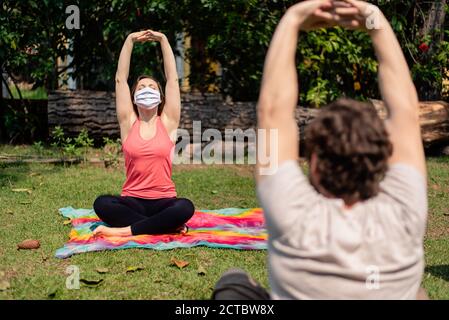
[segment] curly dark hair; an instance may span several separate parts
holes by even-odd
[[[392,145],[389,139],[384,123],[378,116],[372,104],[348,99],[340,99],[321,110],[317,117],[305,129],[306,155],[310,163],[312,155],[316,154],[316,169],[318,176],[313,186],[318,190],[323,189],[332,196],[343,199],[346,203],[366,200],[378,194],[380,181],[384,178],[388,166],[387,162],[392,153]]]

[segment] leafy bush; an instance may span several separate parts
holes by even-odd
[[[84,128],[74,140],[74,142],[75,146],[83,150],[83,153],[84,161],[87,161],[87,153],[89,149],[89,148],[93,147],[93,144],[94,140],[90,138],[89,138],[87,129]]]
[[[121,140],[120,138],[115,140],[111,139],[108,137],[103,137],[103,141],[104,145],[103,150],[104,155],[103,160],[104,160],[107,167],[112,166],[112,167],[116,167],[119,165],[119,161],[122,156],[121,149],[122,145],[121,144]]]
[[[204,0],[192,7],[189,1],[185,1],[185,20],[189,34],[205,43],[206,53],[193,50],[190,54],[191,61],[205,61],[204,57],[220,62],[222,66],[222,74],[215,77],[192,78],[194,84],[198,81],[207,82],[198,87],[207,87],[208,82],[218,84],[222,91],[236,100],[256,100],[261,80],[264,58],[275,27],[285,10],[298,1],[226,1]],[[340,96],[347,96],[360,99],[379,98],[376,79],[377,67],[370,38],[365,33],[342,30],[338,28],[301,34],[299,42],[297,58],[301,89],[300,104],[318,106],[329,102]],[[399,39],[410,66],[421,99],[441,99],[442,83],[445,76],[444,70],[449,68],[449,18],[441,27],[429,28],[425,26],[438,26],[436,11],[444,16],[449,10],[444,1],[422,2],[410,0],[401,1],[379,0],[373,2],[377,4],[388,18]]]
[[[82,79],[82,88],[96,90],[113,90],[116,65],[122,44],[127,34],[133,31],[154,28],[166,33],[174,48],[177,34],[183,33],[192,37],[192,48],[186,53],[191,65],[192,72],[188,75],[191,86],[205,92],[213,87],[236,100],[248,101],[257,99],[266,51],[275,28],[282,15],[297,0],[231,0],[227,1],[209,0],[156,0],[152,1],[136,0],[105,0],[80,2],[81,30],[68,30],[65,26],[65,0],[30,1],[4,0],[0,17],[0,61],[5,61],[1,68],[9,74],[20,75],[24,78],[48,89],[55,89],[61,70],[56,69],[56,59],[71,54],[74,58],[72,63],[74,78]],[[319,106],[343,95],[359,98],[378,98],[376,79],[376,65],[370,40],[365,34],[337,29],[302,34],[298,48],[298,70],[300,74],[301,104]],[[449,69],[449,18],[442,24],[438,17],[448,15],[447,1],[405,1],[374,0],[390,20],[410,65],[421,99],[441,99],[442,80],[446,77],[444,70]],[[131,79],[142,73],[150,73],[163,80],[161,53],[157,45],[136,45],[132,59]],[[209,62],[220,62],[222,73],[216,75]],[[67,46],[64,39],[73,39],[73,46]]]
[[[42,141],[36,141],[38,142],[34,142],[32,146],[34,150],[34,152],[36,152],[39,156],[43,154],[45,149]]]
[[[57,149],[61,152],[64,157],[73,157],[80,158],[83,154],[83,161],[86,162],[87,160],[87,155],[89,148],[93,147],[93,139],[89,138],[88,134],[87,129],[83,129],[76,138],[66,137],[64,132],[61,126],[56,126],[51,133],[51,139],[52,141],[51,146]]]
[[[349,32],[340,28],[335,28],[307,33],[301,36],[298,52],[298,66],[300,86],[300,102],[305,105],[320,106],[336,99],[341,96],[348,96],[360,99],[379,96],[376,81],[377,63],[372,52],[369,35],[362,32]]]
[[[1,138],[8,143],[27,143],[35,139],[42,130],[45,129],[43,124],[42,117],[39,117],[34,107],[31,106],[28,100],[0,100],[0,108],[2,108],[0,115],[0,125],[4,131],[5,135]]]

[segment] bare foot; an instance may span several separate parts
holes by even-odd
[[[189,229],[189,228],[185,223],[184,225],[177,229],[176,231],[182,235],[186,235],[188,233]]]
[[[105,236],[128,236],[132,235],[131,232],[130,227],[118,228],[113,228],[102,225],[99,225],[93,232],[94,237]]]

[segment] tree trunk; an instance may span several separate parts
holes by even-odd
[[[430,10],[428,15],[425,20],[423,29],[421,30],[421,34],[423,38],[429,35],[431,36],[431,40],[429,48],[428,57],[432,57],[435,50],[444,39],[444,27],[446,11],[446,0],[439,0],[433,2]],[[420,98],[423,100],[437,100],[441,99],[441,95],[443,87],[443,83],[437,83],[427,83],[421,88],[420,93]],[[442,75],[444,70],[442,68],[440,71]]]
[[[429,34],[437,30],[442,31],[437,34],[440,41],[442,40],[444,35],[443,30],[446,12],[445,13],[446,0],[439,0],[433,2],[427,18],[424,25],[422,32],[424,36]]]
[[[420,102],[419,107],[419,114],[422,139],[425,147],[427,148],[438,145],[445,144],[449,144],[449,104],[442,101],[438,101],[434,102]],[[383,119],[385,119],[387,115],[387,111],[383,102],[378,100],[371,100],[379,115]]]

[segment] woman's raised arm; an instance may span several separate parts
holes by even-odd
[[[142,32],[131,33],[126,39],[124,43],[120,55],[115,80],[116,104],[116,110],[121,132],[122,140],[123,141],[136,115],[133,110],[133,105],[131,97],[130,90],[127,80],[128,80],[131,56],[134,42],[144,42],[149,40],[149,31],[140,31]]]
[[[164,64],[164,70],[166,79],[165,94],[165,103],[162,115],[162,119],[170,134],[178,128],[180,119],[181,103],[180,90],[176,66],[175,57],[167,37],[162,33],[154,31],[150,31],[150,39],[160,42]]]

